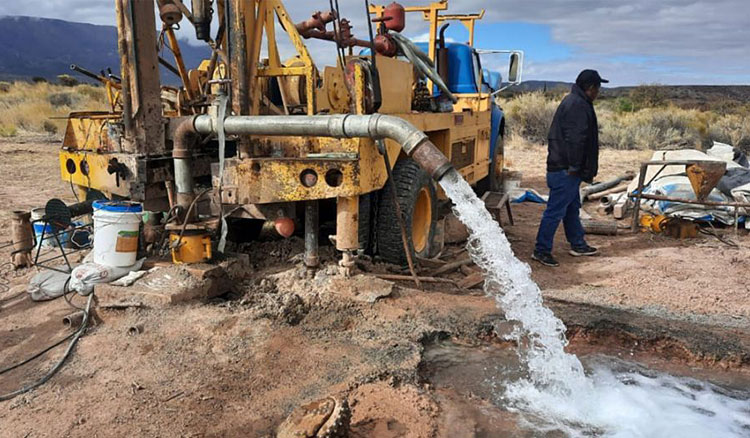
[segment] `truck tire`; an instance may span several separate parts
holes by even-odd
[[[438,205],[435,184],[430,177],[417,163],[410,159],[404,159],[397,162],[393,169],[392,175],[396,191],[396,196],[402,212],[406,229],[410,240],[410,249],[412,257],[417,256],[428,257],[435,233],[438,213]],[[392,199],[391,184],[387,183],[380,196],[376,234],[379,254],[385,261],[403,266],[407,264],[407,259],[404,251],[400,227]]]

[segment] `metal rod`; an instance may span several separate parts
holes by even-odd
[[[642,193],[646,175],[646,170],[649,164],[650,163],[643,163],[640,169],[637,190],[636,198],[632,218],[631,231],[635,233],[639,228],[638,221],[639,223],[640,205],[643,194]]]
[[[192,101],[195,97],[189,81],[188,74],[180,48],[176,37],[174,31],[171,27],[166,27],[165,29],[169,42],[170,48],[174,55],[175,61],[177,65],[178,73],[182,81],[186,91],[188,99]]]
[[[642,194],[640,198],[644,199],[674,202],[679,203],[712,206],[723,206],[739,208],[750,208],[750,203],[731,202],[706,201],[683,199],[685,198],[677,198],[660,195],[648,194]],[[630,193],[629,196],[633,197],[633,196],[637,197],[637,193]]]
[[[304,262],[306,267],[311,269],[319,267],[319,245],[318,241],[319,225],[319,204],[317,200],[311,200],[305,202],[305,247]]]
[[[169,71],[179,77],[181,77],[181,75],[178,69],[171,64],[167,60],[160,56],[158,56],[158,59],[159,63]]]

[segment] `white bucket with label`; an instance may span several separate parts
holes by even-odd
[[[94,262],[101,265],[117,267],[125,267],[135,265],[138,247],[140,225],[142,221],[143,209],[140,203],[125,201],[94,201],[93,206],[94,212],[93,216],[94,228]]]

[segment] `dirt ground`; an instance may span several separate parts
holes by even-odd
[[[248,245],[252,268],[227,297],[157,309],[96,310],[96,321],[76,347],[70,361],[45,386],[0,404],[0,437],[83,437],[151,436],[168,437],[271,437],[284,418],[299,405],[330,395],[348,400],[352,410],[350,436],[358,438],[534,436],[517,428],[514,415],[497,407],[484,398],[430,382],[424,369],[423,353],[434,342],[449,339],[469,345],[502,345],[495,334],[504,318],[480,289],[461,290],[450,285],[430,285],[422,292],[406,282],[391,283],[363,274],[347,280],[338,274],[334,259],[326,257],[326,267],[311,278],[288,260],[303,249],[300,239],[284,241]],[[562,239],[555,249],[563,266],[553,269],[531,265],[549,303],[568,324],[575,351],[605,350],[615,344],[633,353],[639,344],[651,347],[640,352],[681,367],[721,372],[715,365],[747,376],[750,363],[750,304],[743,274],[747,271],[750,241],[746,233],[737,238],[738,249],[708,238],[680,241],[643,234],[624,234],[614,237],[590,236],[590,244],[602,248],[602,256],[577,260],[565,254]],[[59,321],[72,310],[64,300],[33,304],[22,291],[31,271],[13,272],[2,270],[6,287],[0,289],[0,369],[27,357],[70,332]],[[0,143],[0,177],[1,243],[10,239],[8,211],[42,206],[52,196],[72,201],[70,187],[60,180],[55,144],[30,142],[25,144]],[[542,206],[527,203],[513,206],[517,225],[505,228],[519,257],[528,262]],[[544,190],[544,150],[541,146],[512,145],[507,149],[511,167],[524,172],[524,186]],[[0,394],[5,394],[42,375],[63,354],[60,348],[27,365],[0,376]],[[650,153],[603,151],[601,179],[635,169]],[[362,263],[367,271],[387,272],[387,266]],[[127,336],[129,326],[143,326],[141,335]],[[383,297],[370,303],[366,297],[376,288]],[[459,245],[448,249],[458,254]],[[7,247],[0,255],[7,260]]]

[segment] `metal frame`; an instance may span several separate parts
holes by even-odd
[[[642,193],[643,189],[651,184],[661,173],[667,166],[676,165],[683,165],[687,166],[691,165],[700,164],[701,160],[676,160],[674,161],[651,161],[642,163],[641,165],[638,183],[636,190],[628,194],[629,199],[635,197],[635,203],[632,218],[631,231],[635,232],[639,231],[640,204],[642,199],[675,202],[679,203],[712,206],[723,206],[734,207],[735,218],[734,225],[736,234],[738,231],[739,208],[750,208],[750,203],[730,202],[721,202],[702,200],[694,200]],[[646,171],[648,167],[658,165],[663,167],[645,184]]]
[[[66,253],[66,252],[59,237],[65,233],[72,233],[80,229],[88,228],[92,224],[87,224],[65,229],[55,233],[47,234],[47,226],[53,227],[54,226],[45,219],[32,221],[32,228],[34,223],[44,223],[41,236],[38,242],[34,233],[34,246],[36,249],[36,253],[34,257],[34,266],[68,274],[72,272],[73,268],[67,256],[83,250],[89,248],[91,244],[81,248],[75,249]],[[53,237],[57,244],[56,248],[60,249],[61,255],[39,261],[41,253],[42,247],[41,243],[45,240],[52,239]],[[68,269],[67,271],[51,266],[44,264],[62,258],[63,258]]]

